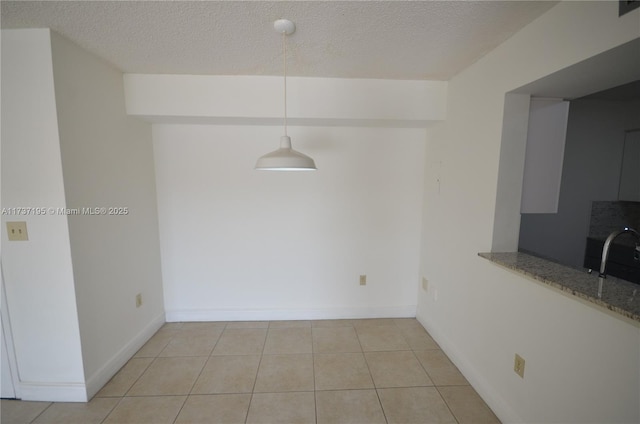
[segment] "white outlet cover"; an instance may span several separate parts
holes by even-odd
[[[27,226],[25,221],[20,221],[16,222],[6,222],[7,232],[9,241],[28,241],[28,237]]]

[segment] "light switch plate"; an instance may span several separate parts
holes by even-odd
[[[27,241],[28,239],[27,227],[25,221],[19,221],[17,222],[6,222],[7,228],[7,232],[9,241]]]

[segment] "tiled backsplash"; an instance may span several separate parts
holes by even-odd
[[[589,233],[589,237],[600,239],[604,240],[611,232],[623,229],[625,227],[632,227],[640,232],[640,202],[622,201],[593,201],[592,206]]]

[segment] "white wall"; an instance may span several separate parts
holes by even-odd
[[[125,74],[127,113],[163,121],[189,122],[193,121],[223,124],[246,124],[281,125],[284,102],[283,97],[283,79],[279,77],[257,76],[214,76]],[[297,123],[308,126],[318,125],[363,126],[377,125],[414,126],[424,127],[428,121],[444,119],[446,108],[446,93],[447,83],[443,81],[403,81],[391,80],[288,77],[287,82],[287,112],[291,125]]]
[[[424,217],[421,272],[429,281],[429,292],[420,291],[418,299],[418,317],[494,410],[503,422],[545,423],[636,422],[640,421],[640,328],[547,288],[477,257],[478,252],[487,251],[506,240],[517,240],[517,225],[494,241],[494,216],[506,216],[510,223],[517,222],[520,203],[520,192],[505,198],[495,188],[503,185],[503,177],[522,181],[522,167],[499,173],[501,143],[511,142],[502,138],[505,93],[638,37],[639,9],[618,19],[617,2],[565,2],[555,7],[449,82],[447,120],[430,130],[426,156]],[[525,379],[521,379],[512,371],[515,352],[526,359]],[[512,153],[524,153],[522,148],[509,146]],[[511,161],[522,164],[522,156],[512,156]]]
[[[67,208],[127,208],[125,215],[75,215],[68,218],[84,365],[89,397],[98,391],[110,378],[164,322],[164,314],[151,129],[149,124],[125,114],[123,76],[121,72],[58,35],[52,33],[53,67],[65,193]],[[143,305],[136,309],[135,295],[142,293]]]
[[[2,216],[2,263],[20,380],[19,391],[24,399],[37,399],[48,395],[50,400],[86,399],[85,382],[75,293],[67,216],[46,215]],[[48,30],[2,30],[2,207],[65,207],[65,199],[51,57],[51,42]],[[8,242],[5,229],[5,221],[27,221],[29,241]]]
[[[318,171],[303,173],[255,171],[253,167],[258,157],[277,148],[282,128],[275,126],[154,125],[153,132],[157,183],[165,299],[168,320],[243,319],[294,319],[414,315],[418,277],[425,129],[293,127],[289,130],[294,148],[314,158]],[[367,286],[359,286],[360,274],[367,274]]]

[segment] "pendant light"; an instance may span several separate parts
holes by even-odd
[[[284,85],[284,134],[280,139],[280,148],[259,158],[254,169],[260,170],[283,171],[310,171],[317,170],[313,159],[293,149],[291,143],[291,139],[287,134],[287,102],[286,79],[286,36],[292,34],[295,30],[295,25],[292,21],[285,19],[279,19],[274,22],[274,29],[283,36]]]

